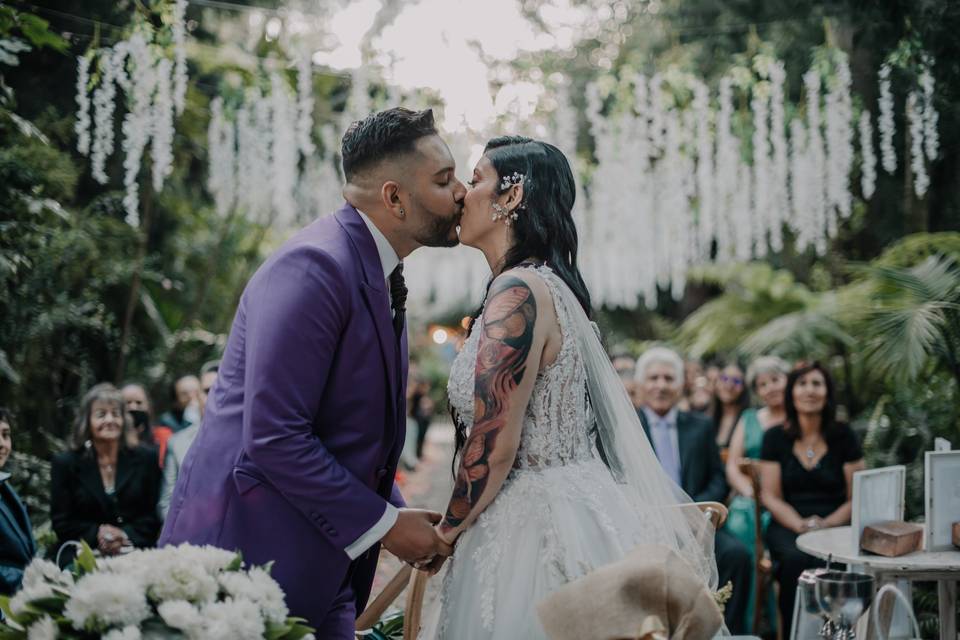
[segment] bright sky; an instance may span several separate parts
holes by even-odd
[[[376,61],[386,69],[386,80],[400,87],[433,89],[442,97],[446,105],[443,127],[448,131],[462,129],[464,124],[475,130],[483,130],[495,116],[510,112],[521,118],[533,110],[543,87],[529,82],[509,83],[496,95],[490,94],[490,70],[483,59],[510,60],[520,52],[572,47],[578,26],[587,19],[583,9],[569,6],[569,0],[563,0],[545,8],[541,15],[550,26],[550,34],[537,33],[520,12],[517,0],[419,0],[401,9],[395,20],[372,42]],[[343,70],[355,68],[361,64],[360,43],[382,5],[380,0],[355,0],[333,17],[330,29],[340,42],[331,51],[317,51],[313,57],[315,63]]]

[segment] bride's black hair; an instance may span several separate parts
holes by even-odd
[[[497,196],[508,190],[501,187],[501,178],[517,173],[524,176],[522,208],[512,223],[514,243],[506,253],[501,273],[531,259],[546,263],[570,288],[589,317],[592,313],[590,296],[577,264],[578,236],[572,213],[576,195],[574,176],[567,158],[557,147],[548,143],[521,136],[504,136],[490,139],[483,152],[498,174]],[[459,453],[466,441],[466,427],[451,405],[451,413],[456,430],[456,452]],[[482,306],[473,314],[468,335],[482,310]],[[456,474],[456,454],[452,465]]]

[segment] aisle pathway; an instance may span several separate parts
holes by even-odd
[[[401,473],[398,479],[402,493],[409,507],[432,509],[441,513],[445,511],[453,484],[451,465],[454,446],[454,430],[451,422],[437,422],[430,426],[424,448],[424,456],[415,470]],[[380,560],[372,591],[371,601],[402,566],[399,560],[389,552],[381,551]],[[439,581],[430,580],[424,602],[424,609],[435,596]],[[399,607],[403,606],[405,595],[401,594],[394,603]]]

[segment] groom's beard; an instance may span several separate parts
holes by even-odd
[[[446,217],[435,215],[430,215],[427,223],[415,239],[420,245],[430,247],[453,247],[460,243],[456,228],[460,225],[461,212],[456,212]]]

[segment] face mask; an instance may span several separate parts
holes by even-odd
[[[201,419],[200,414],[199,405],[197,401],[193,401],[185,408],[183,416],[184,422],[193,425],[199,424]]]

